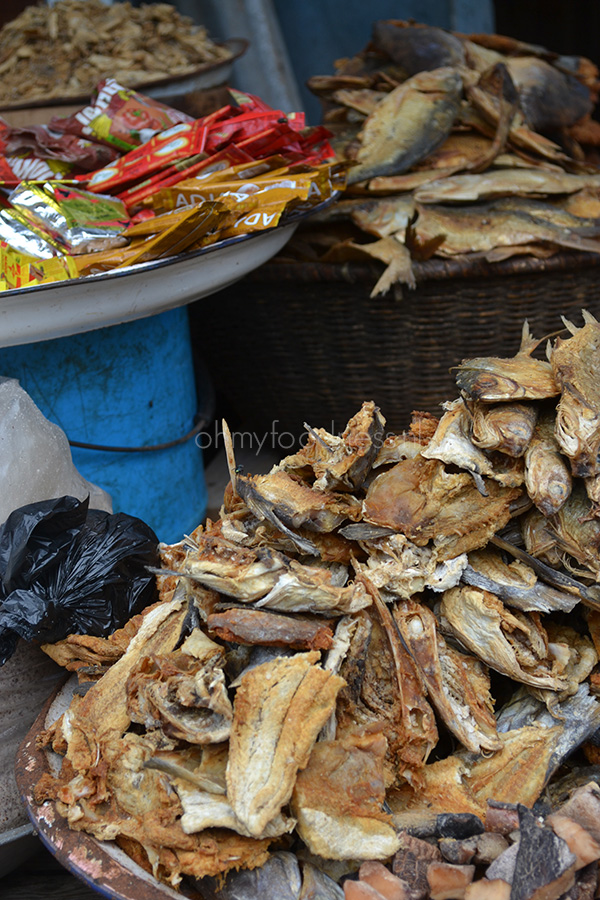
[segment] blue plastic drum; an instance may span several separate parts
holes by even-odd
[[[88,444],[123,447],[149,447],[173,442],[193,429],[198,406],[195,372],[186,308],[178,308],[155,316],[59,339],[0,349],[0,375],[16,377],[46,417],[61,427],[70,440]],[[204,520],[207,498],[201,449],[193,439],[159,450],[123,452],[72,448],[73,462],[81,474],[111,494],[114,509],[139,517],[153,528],[162,542],[177,542]]]

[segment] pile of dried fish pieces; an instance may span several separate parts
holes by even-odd
[[[352,160],[347,189],[340,203],[303,227],[281,255],[287,258],[328,262],[376,259],[387,265],[372,294],[385,293],[395,282],[415,286],[413,263],[437,257],[465,262],[480,258],[493,263],[521,253],[543,258],[565,249],[598,253],[600,229],[600,123],[591,118],[598,96],[598,69],[586,58],[562,57],[547,50],[497,35],[461,35],[435,27],[393,20],[375,22],[370,42],[359,55],[337,62],[334,76],[315,76],[307,83],[323,102],[323,121],[334,134],[333,144],[339,158]]]
[[[182,15],[169,3],[145,3],[135,8],[130,2],[116,2],[108,6],[101,0],[60,0],[52,5],[31,5],[0,29],[0,106],[12,104],[89,95],[103,78],[110,76],[129,87],[190,73],[202,65],[221,61],[231,56],[229,49],[213,43],[204,27],[194,24],[191,18]]]
[[[458,398],[446,404],[442,417],[415,413],[407,433],[385,436],[385,420],[373,402],[366,402],[341,435],[309,427],[306,444],[264,475],[246,475],[236,467],[232,435],[227,442],[231,478],[219,520],[200,527],[181,543],[162,547],[161,600],[107,640],[75,635],[45,650],[90,687],[39,740],[65,757],[59,775],[44,777],[37,788],[38,801],[52,799],[71,827],[117,842],[159,878],[176,885],[186,876],[201,879],[236,869],[288,873],[293,858],[298,888],[321,878],[320,896],[339,897],[339,887],[329,880],[382,860],[398,875],[423,836],[440,837],[440,816],[465,817],[482,831],[502,809],[516,828],[533,805],[548,812],[565,799],[565,777],[573,788],[598,773],[600,610],[600,459],[600,323],[585,311],[581,327],[565,321],[565,335],[546,345],[547,359],[533,355],[537,344],[525,324],[521,347],[512,359],[467,359],[457,367]],[[445,845],[443,865],[492,863],[493,851]],[[431,880],[426,892],[407,900],[463,898]],[[466,880],[482,881],[482,871],[473,864]],[[517,851],[490,837],[496,853]]]

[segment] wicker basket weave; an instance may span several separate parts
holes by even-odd
[[[452,368],[464,358],[489,355],[512,356],[518,350],[523,322],[527,318],[535,338],[556,333],[562,328],[561,314],[581,324],[580,309],[585,308],[600,318],[600,254],[566,253],[543,260],[519,257],[497,264],[434,260],[416,265],[417,289],[392,292],[370,300],[369,294],[382,268],[375,266],[291,263],[274,260],[237,284],[191,307],[192,339],[207,365],[216,388],[247,427],[264,432],[274,429],[301,435],[304,421],[337,433],[365,400],[375,400],[384,415],[390,432],[400,432],[408,426],[412,409],[440,413],[440,403],[458,396]]]

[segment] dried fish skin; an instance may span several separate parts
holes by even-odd
[[[180,651],[164,656],[144,657],[130,674],[127,683],[127,708],[132,721],[145,725],[147,730],[161,729],[166,736],[200,745],[223,742],[229,738],[233,711],[227,691],[223,670],[217,665],[203,665]]]
[[[561,690],[567,686],[567,680],[556,672],[554,661],[549,652],[547,634],[538,619],[521,612],[508,610],[499,598],[487,591],[466,586],[451,589],[443,594],[440,612],[461,644],[492,668],[516,681],[537,687]]]
[[[559,396],[560,390],[556,382],[550,363],[534,358],[531,354],[539,342],[532,338],[527,321],[525,321],[520,349],[513,358],[486,357],[463,360],[458,367],[456,382],[463,395],[470,400],[492,402],[531,399],[539,400]]]
[[[349,735],[339,740],[318,742],[313,749],[307,767],[298,774],[292,797],[292,811],[298,822],[298,833],[311,852],[327,859],[387,859],[399,849],[400,841],[389,815],[382,808],[386,797],[383,766],[386,750],[386,740],[383,734],[366,732]]]
[[[437,459],[449,465],[455,465],[478,476],[484,475],[493,476],[493,468],[490,460],[486,455],[471,438],[471,428],[472,424],[471,415],[462,398],[459,398],[443,405],[444,413],[433,437],[421,454],[425,459]],[[483,484],[481,479],[480,490]]]
[[[538,407],[532,404],[508,402],[496,405],[476,403],[471,406],[472,422],[472,443],[481,449],[490,451],[495,450],[515,458],[523,456],[532,437],[538,414]]]
[[[559,590],[539,580],[535,573],[529,566],[518,560],[506,563],[500,554],[489,548],[474,551],[468,555],[468,563],[462,574],[462,582],[494,594],[507,604],[525,612],[553,612],[560,611],[569,612],[581,601],[578,595]]]
[[[567,687],[559,692],[542,691],[535,689],[547,705],[549,711],[557,718],[561,719],[560,703],[577,692],[581,683],[587,680],[590,674],[598,662],[599,657],[590,638],[563,624],[559,624],[549,621],[546,627],[549,641],[549,650],[561,667],[561,672],[568,681]]]
[[[551,516],[560,510],[570,495],[572,488],[572,479],[570,470],[561,452],[554,434],[554,414],[541,415],[536,425],[531,440],[525,452],[525,485],[529,496],[539,511],[546,517]]]
[[[556,413],[555,435],[562,451],[570,459],[573,476],[590,477],[600,474],[600,325],[594,317],[584,311],[585,326],[578,328],[564,320],[572,335],[569,339],[557,339],[552,350],[550,359],[555,379],[561,390],[561,394]]]
[[[372,42],[375,48],[387,54],[394,63],[411,76],[423,71],[448,66],[456,67],[465,65],[465,51],[462,41],[450,32],[434,26],[418,25],[381,20],[374,23],[372,30]]]
[[[425,459],[421,456],[399,462],[391,469],[377,476],[369,487],[363,506],[363,519],[370,523],[389,527],[402,533],[418,546],[424,546],[432,539],[438,550],[440,560],[453,558],[487,543],[490,537],[510,520],[510,504],[520,496],[519,488],[506,488],[491,480],[486,481],[487,496],[483,497],[468,473],[448,473],[441,461]]]
[[[462,572],[467,563],[466,554],[455,559],[440,564],[437,551],[430,546],[420,547],[401,534],[393,534],[386,537],[365,541],[362,545],[369,550],[366,563],[356,562],[357,571],[365,575],[378,590],[407,599],[429,587],[437,591],[444,590],[456,585],[460,580]]]
[[[313,651],[288,658],[279,658],[252,669],[243,676],[234,701],[234,712],[227,769],[227,795],[235,815],[252,836],[259,835],[290,799],[298,770],[305,767],[318,734],[334,708],[337,695],[344,683],[342,678],[320,668],[317,664],[319,652]]]
[[[339,436],[333,435],[322,429],[310,429],[306,445],[294,456],[285,458],[275,469],[292,472],[310,468],[314,474],[315,480],[312,486],[315,490],[324,492],[333,491],[350,492],[359,489],[368,475],[383,440],[385,421],[374,401],[364,402],[358,413],[350,419],[343,433]]]
[[[356,156],[358,165],[349,172],[348,185],[378,176],[401,174],[442,144],[449,133],[458,115],[463,87],[461,75],[455,68],[442,67],[437,69],[416,74],[394,89],[378,105],[373,113],[367,117],[359,136],[361,144]]]
[[[477,753],[484,751],[495,751],[502,746],[497,734],[488,672],[478,658],[461,653],[448,645],[438,630],[434,614],[429,608],[412,600],[405,600],[392,606],[392,614],[422,679],[431,702],[449,729],[467,749]]]

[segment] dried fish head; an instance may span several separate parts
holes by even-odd
[[[572,490],[572,479],[569,467],[560,449],[554,434],[555,426],[554,412],[542,415],[538,420],[530,442],[525,452],[525,483],[528,495],[541,513],[545,516],[550,516],[557,512],[567,500]]]
[[[566,340],[557,339],[550,355],[550,359],[555,379],[561,391],[556,417],[555,435],[564,454],[570,459],[573,474],[582,477],[594,476],[600,472],[600,325],[592,315],[584,311],[585,326],[579,328],[564,320],[572,336]]]
[[[485,450],[495,450],[515,458],[523,456],[531,440],[538,414],[537,405],[522,403],[504,403],[492,406],[484,403],[473,403],[470,408],[472,416],[472,441],[475,446]]]
[[[588,571],[595,580],[600,579],[600,522],[591,513],[591,505],[584,484],[577,481],[569,498],[552,519],[552,529],[555,535],[558,546],[563,552],[571,556]]]
[[[470,472],[475,476],[492,475],[493,469],[489,458],[475,444],[471,437],[472,423],[471,416],[462,398],[444,404],[445,411],[433,437],[422,452],[422,456],[427,459],[437,459],[449,465],[453,465]],[[483,480],[479,479],[478,483],[480,491],[483,486]]]
[[[560,691],[568,685],[566,679],[557,673],[553,658],[549,652],[547,635],[538,618],[521,612],[508,610],[499,598],[487,591],[469,587],[456,587],[444,593],[441,605],[441,614],[451,627],[454,634],[464,646],[494,669],[519,682]]]

